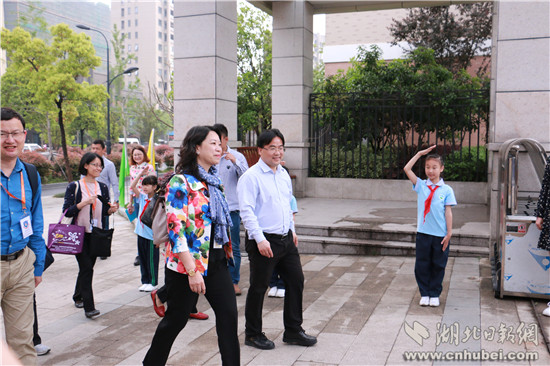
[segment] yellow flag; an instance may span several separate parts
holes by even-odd
[[[155,162],[155,158],[154,141],[154,129],[152,129],[150,136],[148,150],[147,156],[149,157],[150,163],[156,170]]]

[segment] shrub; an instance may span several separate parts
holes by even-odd
[[[37,152],[25,152],[20,155],[21,160],[27,163],[33,164],[37,169],[41,177],[43,183],[47,183],[49,179],[50,181],[52,170],[52,163],[44,156]]]
[[[68,152],[69,162],[70,168],[72,173],[73,179],[77,180],[80,176],[78,169],[82,155],[83,155],[82,150],[78,148],[79,149],[72,149]],[[65,166],[64,158],[62,152],[54,159],[53,169],[56,173],[64,177],[66,176],[61,172],[61,166],[64,172]]]
[[[115,152],[112,150],[111,154],[110,154],[105,157],[111,161],[112,161],[115,166],[116,173],[120,171],[121,160],[122,158],[122,154],[119,150],[119,152]]]
[[[155,152],[156,156],[164,155],[168,152],[169,152],[173,153],[174,149],[168,145],[157,145],[159,146],[155,146]]]
[[[487,177],[487,152],[486,147],[483,146],[479,147],[464,147],[460,150],[454,152],[445,158],[445,169],[443,173],[444,179],[451,181],[462,181],[466,182],[477,181],[486,181]]]

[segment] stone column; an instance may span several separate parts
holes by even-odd
[[[273,57],[272,82],[272,124],[274,128],[280,129],[285,137],[286,152],[284,159],[292,174],[296,176],[294,196],[300,197],[304,195],[306,179],[308,175],[308,114],[309,96],[312,91],[313,81],[313,7],[306,1],[281,1],[273,3],[273,44],[272,53]]]
[[[495,8],[493,28],[493,43],[491,81],[491,108],[489,138],[489,148],[492,152],[489,167],[489,179],[491,190],[491,244],[496,241],[499,201],[497,193],[498,189],[498,149],[504,141],[514,138],[532,138],[540,142],[548,152],[550,148],[550,42],[550,6],[547,0],[537,1],[498,1],[494,3]],[[520,190],[538,192],[540,186],[529,161],[520,155],[519,174]]]
[[[197,125],[211,125],[219,122],[227,126],[231,142],[237,139],[237,1],[221,0],[211,1],[174,1],[174,25],[175,29],[174,54],[174,140],[171,145],[178,148],[190,127]]]

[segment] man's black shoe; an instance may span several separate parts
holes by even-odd
[[[261,333],[260,335],[252,337],[246,336],[245,339],[245,345],[251,346],[260,349],[267,350],[274,349],[275,347],[274,343],[266,337],[264,333]]]
[[[100,257],[101,260],[105,260],[108,258],[106,257]]]
[[[311,346],[317,343],[317,338],[313,336],[307,335],[303,330],[297,333],[289,332],[285,331],[283,337],[283,342],[295,345],[307,346]]]
[[[76,300],[78,301],[74,301],[75,307],[78,308],[83,308],[84,306],[83,301],[81,300]]]
[[[136,256],[134,263],[134,266],[138,266],[140,265],[140,261],[139,256]]]

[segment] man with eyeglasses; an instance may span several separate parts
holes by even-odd
[[[37,354],[33,344],[33,324],[34,320],[33,303],[34,288],[42,281],[42,276],[46,247],[43,237],[43,215],[42,210],[40,177],[38,176],[38,186],[34,195],[27,169],[19,158],[24,146],[26,135],[24,118],[11,108],[1,108],[0,144],[1,180],[1,258],[0,262],[1,282],[1,291],[0,295],[7,343],[14,351],[23,365],[35,365],[37,361]]]
[[[285,330],[282,342],[304,346],[313,346],[317,341],[316,337],[306,334],[302,327],[303,317],[302,303],[303,299],[304,278],[297,246],[298,241],[295,231],[291,206],[292,186],[290,176],[281,165],[284,154],[284,137],[278,129],[272,129],[261,132],[257,144],[260,156],[259,161],[242,175],[237,186],[241,219],[247,232],[245,246],[249,255],[250,269],[250,286],[247,296],[245,310],[245,344],[260,349],[273,349],[276,345],[262,333],[262,313],[264,297],[274,268],[276,267],[284,280],[286,288],[283,317]]]

